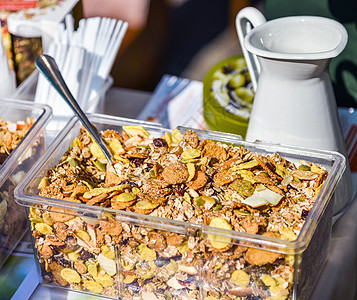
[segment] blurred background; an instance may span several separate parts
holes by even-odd
[[[38,6],[63,6],[67,2],[77,3],[72,10],[76,26],[80,19],[99,16],[118,19],[129,22],[129,27],[115,60],[111,73],[114,83],[114,87],[118,87],[152,92],[164,74],[175,75],[186,78],[202,81],[206,73],[215,65],[225,59],[241,53],[234,22],[235,17],[239,10],[246,6],[254,6],[261,10],[268,20],[286,16],[301,15],[311,15],[322,16],[334,19],[343,24],[348,32],[349,38],[346,48],[337,58],[333,59],[330,65],[330,73],[338,105],[356,107],[357,101],[357,27],[357,0],[192,0],[36,0]],[[33,35],[29,38],[23,37],[17,41],[18,37],[14,33],[11,42],[5,26],[7,15],[0,7],[0,17],[5,48],[18,48],[18,54],[15,50],[9,54],[15,57],[14,61],[18,84],[31,73],[34,67],[32,63],[42,49],[41,40],[41,34]],[[51,26],[43,26],[42,30],[51,32]],[[42,45],[46,36],[45,31],[42,37]],[[30,46],[31,51],[23,51]],[[24,16],[30,20],[32,15]],[[44,24],[50,25],[49,19]]]
[[[235,29],[234,19],[238,11],[245,6],[254,6],[263,11],[267,20],[290,15],[314,15],[327,17],[337,20],[345,26],[349,35],[349,40],[345,50],[338,58],[331,60],[330,71],[338,105],[356,107],[357,99],[357,32],[357,1],[353,0],[244,0],[135,0],[128,1],[122,0],[83,0],[75,11],[77,17],[106,16],[121,19],[129,22],[129,28],[112,70],[111,74],[114,79],[114,86],[149,91],[153,91],[163,74],[176,75],[191,79],[202,80],[211,67],[224,59],[241,53]]]
[[[234,21],[236,13],[246,5],[258,5],[260,1],[236,0],[134,0],[129,1],[121,0],[82,0],[82,8],[75,9],[74,13],[83,12],[83,17],[102,16],[107,16],[125,20],[129,22],[129,27],[119,52],[111,74],[114,79],[114,86],[143,90],[152,91],[164,74],[176,75],[192,79],[201,80],[210,68],[218,62],[228,57],[241,53],[239,44],[235,29]]]

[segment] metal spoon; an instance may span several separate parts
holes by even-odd
[[[101,138],[98,132],[88,119],[87,117],[74,98],[64,80],[55,61],[51,56],[42,54],[36,58],[36,66],[41,72],[49,81],[56,90],[62,97],[70,107],[77,116],[88,131],[92,136],[99,146],[105,155],[109,163],[112,163],[112,156],[106,145]]]

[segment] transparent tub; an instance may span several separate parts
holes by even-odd
[[[35,122],[25,136],[24,136],[16,147],[5,160],[0,169],[0,268],[28,230],[27,216],[24,208],[15,203],[13,192],[16,186],[21,180],[25,174],[45,150],[44,144],[44,129],[51,116],[52,112],[50,107],[43,105],[37,105],[26,101],[7,99],[9,100],[0,100],[0,116],[6,121],[10,121],[13,123],[20,121],[26,122],[26,118],[33,118]]]
[[[297,164],[303,160],[326,168],[328,174],[312,208],[307,212],[302,212],[305,222],[297,236],[283,239],[271,236],[231,230],[225,226],[204,222],[182,221],[134,212],[39,196],[39,184],[48,171],[57,164],[80,132],[81,124],[74,118],[67,125],[50,146],[41,158],[15,190],[15,198],[18,203],[27,206],[31,226],[39,276],[42,284],[115,298],[128,299],[222,299],[308,299],[326,259],[330,243],[333,206],[333,193],[345,167],[345,158],[339,153],[313,150],[270,144],[243,142],[239,136],[214,132],[195,130],[199,137],[228,144],[241,145],[246,149],[262,155],[277,153],[285,159]],[[141,125],[156,139],[172,131],[144,122],[94,114],[89,117],[99,130],[112,129],[122,132],[122,125]],[[207,208],[205,203],[210,203],[209,197],[203,200],[202,216],[211,214],[212,210],[225,211],[225,208],[216,203]],[[182,193],[176,189],[173,201],[179,201],[177,211],[187,212],[188,204],[183,201]],[[190,203],[201,209],[201,198],[192,193]],[[238,219],[247,217],[246,211],[237,210]],[[134,186],[125,182],[126,188],[134,190]],[[249,216],[257,218],[257,210]],[[121,184],[111,188],[112,192]],[[182,135],[186,128],[180,128]]]

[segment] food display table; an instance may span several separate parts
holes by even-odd
[[[357,199],[356,195],[346,211],[335,223],[333,227],[332,236],[328,259],[318,280],[313,293],[310,299],[316,300],[321,299],[332,300],[336,299],[353,300],[357,299],[357,223],[356,219],[357,211]],[[18,287],[12,299],[51,299],[55,300],[60,299],[100,299],[100,297],[94,296],[89,296],[81,293],[71,292],[58,288],[50,288],[43,286],[39,283],[36,269],[33,257],[29,254],[18,266],[11,269],[14,272],[23,267],[23,271],[17,280]],[[145,106],[151,97],[151,93],[118,88],[113,87],[107,92],[102,112],[123,117],[136,118]],[[357,186],[357,173],[352,173],[354,186]],[[6,265],[0,272],[0,276],[4,276],[6,269]],[[3,294],[3,288],[0,277],[0,295]],[[14,275],[10,273],[5,275],[10,278]],[[21,282],[21,276],[25,279]],[[10,258],[10,263],[13,263]]]

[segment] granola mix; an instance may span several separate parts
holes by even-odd
[[[321,166],[308,162],[291,163],[277,154],[262,155],[237,146],[201,139],[192,130],[187,130],[183,136],[177,128],[161,137],[154,138],[141,126],[123,126],[123,131],[106,130],[101,134],[114,156],[115,164],[109,166],[98,146],[83,128],[58,165],[49,170],[39,183],[40,195],[53,198],[181,221],[192,224],[185,233],[169,230],[149,228],[128,222],[121,222],[112,214],[105,212],[102,219],[77,215],[75,211],[53,207],[31,208],[29,216],[38,257],[44,282],[73,289],[127,299],[275,299],[291,299],[294,270],[294,256],[268,251],[240,243],[228,237],[212,234],[204,234],[195,224],[288,240],[295,240],[327,176],[327,171]]]
[[[0,167],[6,159],[10,154],[16,147],[32,126],[34,123],[34,119],[27,118],[26,122],[22,121],[17,121],[19,122],[14,123],[10,121],[6,121],[2,118],[0,118]]]
[[[16,185],[15,179],[9,178],[2,185],[0,191],[0,266],[4,262],[3,253],[8,251],[15,244],[19,241],[19,237],[27,229],[25,212],[16,205],[13,195],[13,191]],[[4,121],[1,117],[0,122],[0,168],[11,153],[16,147],[29,130],[34,123],[34,119],[29,118],[25,121],[20,121],[16,122]]]

